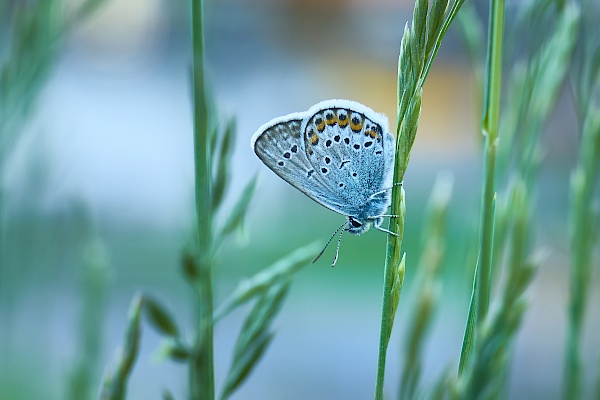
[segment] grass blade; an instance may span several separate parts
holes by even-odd
[[[179,337],[179,330],[174,319],[168,311],[159,303],[154,299],[146,295],[143,298],[145,314],[148,320],[160,334],[166,336]]]
[[[409,319],[404,350],[404,358],[399,395],[400,399],[418,399],[419,385],[422,367],[422,351],[428,329],[433,319],[433,312],[439,296],[440,288],[438,277],[444,254],[444,236],[446,229],[446,217],[452,189],[452,180],[448,175],[440,174],[436,180],[429,200],[427,222],[426,228],[423,232],[423,240],[424,244],[417,270],[416,287],[415,291],[418,295],[416,302],[411,308],[413,312]]]
[[[315,242],[293,252],[275,263],[269,267],[262,270],[255,275],[240,282],[235,290],[224,302],[215,313],[215,321],[219,320],[225,316],[234,309],[247,302],[256,296],[260,295],[277,283],[288,280],[301,268],[311,261],[321,248],[321,244]]]
[[[142,296],[138,294],[132,303],[130,309],[124,343],[120,349],[116,364],[112,371],[110,371],[104,376],[100,397],[103,400],[121,400],[125,399],[127,382],[139,351],[139,346],[141,331],[140,318],[143,302]]]
[[[231,233],[242,224],[243,221],[257,185],[257,175],[255,175],[246,185],[240,196],[230,212],[228,218],[224,224],[220,232],[220,237],[222,238]]]
[[[230,119],[224,132],[221,136],[222,138],[219,144],[218,154],[216,154],[214,147],[210,153],[217,156],[213,163],[216,170],[213,172],[214,180],[212,190],[212,203],[213,211],[218,209],[222,202],[227,186],[229,176],[230,158],[235,138],[235,121]],[[211,147],[214,146],[211,142]]]
[[[594,104],[590,103],[588,114],[583,129],[578,165],[571,178],[571,249],[570,292],[568,310],[568,323],[567,350],[565,364],[565,398],[580,398],[582,389],[581,342],[582,330],[588,301],[592,270],[592,253],[597,237],[594,226],[597,222],[597,214],[594,216],[592,204],[600,199],[594,195],[599,181],[600,157],[600,114]]]
[[[273,337],[273,333],[270,332],[270,327],[274,318],[277,314],[289,290],[290,280],[274,285],[261,295],[253,309],[246,319],[237,340],[235,347],[232,365],[225,380],[224,388],[221,399],[226,400],[244,382],[258,362],[266,350]]]

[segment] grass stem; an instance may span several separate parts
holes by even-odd
[[[471,302],[461,355],[459,373],[461,373],[468,361],[477,331],[477,327],[487,317],[489,306],[493,246],[495,199],[495,168],[498,145],[498,133],[500,106],[500,97],[502,77],[502,46],[504,23],[504,12],[505,4],[504,0],[491,0],[490,10],[484,104],[484,112],[482,122],[482,132],[485,138],[484,151],[484,165],[480,228],[479,253]]]
[[[583,326],[587,309],[592,271],[592,258],[594,245],[597,241],[597,229],[598,213],[593,211],[594,197],[600,175],[598,171],[600,164],[600,116],[595,105],[591,101],[584,124],[578,165],[571,177],[571,249],[570,292],[568,308],[568,327],[565,369],[565,399],[577,399],[582,398],[582,379],[583,375],[581,356]]]
[[[213,317],[212,268],[211,192],[211,183],[210,164],[208,146],[208,137],[209,127],[207,98],[205,82],[204,63],[203,0],[191,0],[193,68],[194,154],[195,176],[195,194],[199,259],[198,265],[199,271],[194,287],[198,301],[198,312],[196,337],[193,348],[189,374],[190,394],[191,399],[215,399],[214,378]]]

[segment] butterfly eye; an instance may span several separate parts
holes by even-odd
[[[352,218],[349,218],[349,220],[351,224],[354,228],[358,228],[362,226],[362,224],[358,221]]]

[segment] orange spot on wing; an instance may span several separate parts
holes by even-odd
[[[359,124],[354,124],[351,120],[350,125],[350,127],[353,131],[358,132],[361,130],[362,130],[363,125],[362,122],[357,123]]]
[[[321,120],[321,123],[316,125],[316,129],[320,132],[322,132],[325,128],[326,124],[324,120]]]
[[[310,141],[312,145],[316,145],[318,143],[319,139],[318,135],[314,134],[310,139]]]

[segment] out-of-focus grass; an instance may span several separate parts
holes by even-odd
[[[19,363],[11,348],[13,340],[13,324],[18,318],[12,310],[20,289],[26,288],[24,265],[20,262],[41,254],[24,255],[31,250],[23,248],[22,253],[16,256],[17,249],[11,247],[9,243],[14,242],[14,231],[9,232],[8,227],[11,222],[5,207],[11,196],[5,185],[7,179],[6,172],[16,147],[28,122],[32,118],[42,91],[60,57],[67,35],[77,22],[86,17],[102,4],[103,0],[86,0],[67,10],[65,1],[59,0],[20,2],[0,1],[0,21],[3,25],[0,38],[0,97],[0,322],[0,369]],[[89,357],[82,361],[73,381],[73,389],[84,398],[90,387],[97,361],[99,338],[95,321],[100,320],[91,316],[84,320],[82,353]],[[13,398],[20,390],[13,391],[14,374],[2,372],[0,376],[0,397]],[[101,303],[90,299],[102,297],[103,286],[89,283],[85,290],[90,290],[89,306],[100,312],[95,306]],[[98,272],[89,268],[89,279]],[[27,234],[27,242],[34,241],[35,237]],[[38,221],[21,218],[26,221],[36,225]],[[79,218],[75,218],[78,224],[82,222]],[[36,252],[42,247],[35,246]]]
[[[502,116],[500,127],[502,139],[499,146],[497,218],[492,262],[495,267],[492,273],[492,298],[497,301],[499,310],[513,310],[509,313],[495,312],[492,306],[490,322],[482,335],[481,368],[497,368],[499,378],[490,384],[501,384],[504,395],[510,370],[503,369],[502,364],[510,367],[512,355],[510,342],[506,342],[503,356],[494,359],[502,363],[485,362],[485,357],[494,358],[494,353],[485,345],[499,338],[505,340],[509,334],[515,337],[515,332],[506,332],[507,327],[516,331],[518,319],[514,316],[524,312],[524,298],[521,294],[521,282],[526,282],[525,275],[513,274],[509,267],[521,264],[527,267],[521,271],[529,271],[530,262],[538,260],[530,257],[538,247],[547,247],[561,241],[567,243],[566,228],[560,227],[564,232],[545,231],[538,236],[538,225],[547,227],[549,222],[560,221],[560,216],[549,214],[546,201],[561,196],[550,192],[548,188],[561,188],[564,178],[560,171],[568,169],[564,165],[550,164],[546,158],[543,146],[537,147],[541,140],[547,115],[552,113],[554,102],[569,103],[568,98],[557,95],[561,91],[562,83],[556,78],[558,70],[564,67],[572,74],[575,69],[567,65],[561,66],[551,60],[568,61],[569,35],[562,34],[564,28],[544,29],[556,23],[556,17],[551,17],[553,6],[551,1],[540,4],[548,15],[532,10],[531,16],[519,18],[529,30],[537,32],[531,46],[523,47],[524,39],[533,39],[521,29],[510,30],[506,56],[511,57],[512,48],[517,48],[518,54],[525,55],[518,63],[508,60],[504,103],[507,109]],[[3,298],[8,293],[13,293],[18,314],[13,320],[2,319],[2,338],[7,338],[8,331],[14,340],[4,341],[2,345],[13,344],[10,357],[1,359],[2,372],[0,378],[0,397],[15,398],[39,398],[47,394],[59,397],[64,394],[69,371],[80,369],[73,361],[85,353],[80,349],[85,347],[83,338],[76,339],[77,325],[69,322],[74,319],[77,310],[69,308],[74,299],[84,299],[75,288],[79,279],[73,272],[79,270],[75,266],[82,265],[80,254],[86,242],[79,217],[71,213],[70,206],[66,205],[63,214],[49,216],[38,210],[27,208],[25,203],[13,209],[19,212],[10,215],[10,235],[1,242],[10,249],[2,256],[8,256],[10,273],[2,276],[1,289]],[[188,312],[192,305],[184,281],[174,272],[185,234],[178,231],[164,231],[159,227],[128,227],[118,226],[107,220],[98,225],[105,245],[110,251],[110,265],[115,277],[108,293],[108,304],[112,306],[112,322],[101,331],[112,346],[103,348],[101,343],[98,357],[101,363],[108,363],[107,353],[112,353],[116,335],[122,336],[122,326],[126,310],[122,298],[130,298],[131,287],[140,287],[161,293],[160,298],[168,297],[171,301],[169,308],[177,321],[189,321]],[[305,329],[329,333],[334,332],[336,339],[349,338],[365,331],[360,325],[367,316],[358,312],[350,314],[357,326],[341,333],[333,327],[324,326],[331,318],[318,307],[332,299],[347,299],[348,304],[353,305],[360,299],[367,303],[370,295],[377,296],[379,283],[375,267],[383,262],[383,245],[381,236],[371,233],[358,238],[348,238],[342,245],[341,262],[334,271],[316,266],[303,270],[297,279],[302,286],[295,284],[289,295],[293,309],[304,315],[286,315],[285,305],[282,312],[286,316],[278,321],[295,323],[304,318],[307,326],[310,321],[320,321],[321,325]],[[252,248],[240,248],[228,240],[222,241],[222,251],[217,254],[215,263],[220,266],[216,269],[214,286],[216,303],[220,303],[235,286],[238,279],[258,273],[266,260],[274,260],[292,251],[307,241],[324,236],[323,227],[338,225],[339,216],[319,209],[315,205],[293,198],[285,214],[265,215],[251,214],[246,227],[251,238],[268,239],[268,249],[264,240],[252,240]],[[465,305],[468,276],[474,265],[476,254],[473,250],[476,246],[473,232],[476,225],[475,196],[469,183],[476,180],[468,174],[457,176],[457,189],[455,198],[450,202],[446,238],[447,242],[445,262],[439,278],[444,284],[443,301],[439,305],[446,310],[449,302],[456,302],[454,309]],[[418,297],[419,293],[414,291],[416,270],[410,266],[422,249],[419,240],[420,235],[429,220],[425,213],[424,205],[431,179],[415,166],[414,173],[407,177],[406,203],[410,206],[403,243],[404,249],[408,254],[405,287],[406,294]],[[573,91],[578,104],[585,104],[590,97],[591,83],[597,81],[597,72],[592,63],[582,63],[581,70],[589,69],[582,79],[571,80],[582,89]],[[424,392],[434,388],[430,385],[432,365],[442,361],[432,361],[430,352],[439,349],[440,343],[429,340],[423,350],[421,361]],[[163,348],[167,358],[183,357],[188,349],[171,340],[166,340]],[[268,330],[256,335],[249,335],[244,339],[240,336],[240,349],[249,349],[247,338],[257,338],[255,350],[261,350],[260,344],[270,343]],[[307,389],[315,385],[305,376],[322,371],[316,368],[312,370],[294,370],[295,382],[300,382]],[[233,370],[231,382],[236,383],[236,377],[244,376],[235,371],[244,371],[244,360],[239,351],[231,357]],[[277,329],[279,337],[274,341],[271,350],[283,351],[278,343],[285,343],[290,346],[285,351],[291,350],[290,341],[281,341],[282,336],[289,335],[289,326],[281,325]],[[439,331],[452,330],[451,323],[442,327],[438,324],[450,317],[438,314],[439,320],[432,323],[431,338],[438,340]],[[335,379],[328,375],[332,371],[327,371],[327,381],[332,386],[323,389],[323,393],[341,391],[356,384],[352,379],[343,386],[336,387]],[[434,389],[439,389],[435,394],[446,393],[453,380],[444,374]],[[435,159],[430,163],[426,157],[431,158],[426,147],[419,147],[424,143],[417,140],[417,148],[428,156],[419,155],[426,161],[419,166],[439,165],[440,159]],[[163,368],[151,366],[146,358],[142,356],[138,371],[146,378],[147,370]],[[45,338],[22,333],[25,325],[28,329],[44,327]],[[581,313],[580,343],[583,343],[586,321],[585,316],[594,317],[594,312]],[[228,372],[230,356],[221,353],[217,356],[226,364],[220,375],[224,379]],[[525,185],[514,178],[519,169],[527,170],[527,180],[531,183]],[[190,333],[195,328],[182,323],[180,329],[188,345]],[[358,366],[341,366],[335,373],[352,375]],[[560,265],[560,251],[550,250],[552,265]],[[41,378],[33,385],[29,384],[29,376],[33,373],[40,376],[49,376],[48,380]],[[552,185],[544,185],[543,177],[548,175],[548,170],[560,173],[552,175]],[[580,291],[580,283],[573,286],[575,291],[585,303],[586,291]],[[390,363],[387,377],[391,383],[395,375],[394,364]],[[581,180],[586,184],[594,183],[593,179],[578,179],[574,187],[581,189]],[[229,174],[238,174],[237,170],[232,169],[235,163],[225,163]],[[525,131],[532,132],[540,137],[523,140]],[[185,392],[183,381],[180,388],[171,387],[173,394]],[[405,308],[402,300],[398,313],[404,322]],[[582,127],[585,107],[577,106]],[[248,306],[243,306],[232,313],[234,320]],[[580,275],[579,282],[586,276],[592,277],[583,281],[593,282],[594,273],[589,271],[589,275]],[[326,357],[345,359],[346,355],[327,353]],[[536,375],[530,378],[518,377],[520,383],[533,381]],[[560,358],[547,363],[549,367],[560,365]],[[582,392],[586,393],[589,381],[581,381]],[[331,365],[326,363],[316,355],[314,362],[320,365]],[[95,386],[101,380],[97,373],[92,372]],[[65,367],[61,372],[55,368],[59,359]],[[23,343],[24,338],[36,337],[35,343]],[[545,79],[551,71],[555,76],[550,83]],[[595,293],[596,286],[590,284],[588,295]],[[302,308],[305,303],[317,306],[309,310]],[[267,386],[275,391],[278,384],[269,382]],[[222,163],[217,169],[219,173],[227,172]],[[573,240],[574,245],[585,245],[586,241]],[[578,377],[592,375],[592,371],[586,370]],[[221,331],[221,346],[228,336]],[[590,18],[594,12],[583,12],[584,18]],[[549,194],[548,198],[538,199],[541,192]],[[582,149],[591,150],[595,147],[582,144]],[[8,303],[0,302],[4,314]],[[101,313],[102,306],[89,306]],[[463,324],[462,319],[455,316],[456,324]],[[391,347],[399,336],[391,336]],[[138,387],[129,393],[139,393],[142,388]],[[592,311],[596,304],[589,303],[587,307]],[[87,295],[93,295],[92,290],[83,289]],[[529,166],[524,169],[522,161],[530,162]],[[371,354],[370,360],[372,369],[375,357]],[[541,263],[540,270],[547,268],[547,263]],[[562,18],[566,21],[569,13],[562,13]],[[336,64],[333,68],[339,71],[343,66]],[[64,308],[59,311],[54,310],[57,304]],[[254,374],[247,383],[252,387]],[[597,195],[592,189],[591,202]],[[226,222],[227,218],[221,217],[217,222]],[[54,349],[49,349],[46,343],[52,343]],[[241,396],[251,392],[240,390]],[[546,242],[549,235],[555,242]],[[372,347],[372,340],[363,347]],[[277,372],[284,372],[278,363]],[[514,31],[517,41],[510,38]],[[269,191],[258,185],[257,190]],[[572,126],[572,132],[578,131],[578,127]],[[263,382],[259,372],[257,382]],[[577,210],[594,209],[586,206]],[[578,172],[573,174],[574,178],[582,175]],[[321,337],[324,343],[331,338]],[[537,143],[533,148],[526,143]],[[32,315],[23,315],[24,309]],[[217,378],[217,387],[223,382]],[[581,161],[578,165],[591,165]],[[90,328],[94,323],[84,323]],[[30,198],[36,197],[36,193],[31,193]],[[557,203],[557,207],[563,207],[563,203]],[[79,348],[76,340],[82,340]],[[540,100],[547,105],[540,106]],[[25,117],[20,123],[27,123]],[[241,187],[234,190],[241,193]],[[435,93],[435,88],[431,88],[431,93]],[[35,110],[34,105],[27,110]],[[396,331],[404,333],[404,328]],[[235,341],[235,336],[231,341],[231,346]],[[410,366],[417,368],[419,363]],[[470,122],[466,120],[465,129]],[[557,297],[562,296],[559,289]],[[247,333],[257,332],[250,329]],[[537,289],[532,295],[538,295]],[[595,264],[592,258],[592,269]],[[243,148],[248,148],[245,142]],[[539,291],[546,290],[538,287]]]
[[[375,398],[379,400],[383,399],[387,351],[405,275],[405,254],[401,255],[401,247],[403,239],[406,213],[405,192],[402,185],[409,161],[412,148],[416,137],[419,120],[421,114],[423,86],[448,28],[465,0],[456,0],[451,3],[447,0],[439,0],[431,2],[431,8],[428,0],[415,1],[413,16],[410,26],[406,24],[400,47],[398,66],[395,160],[391,201],[391,215],[389,229],[395,235],[388,235],[384,273],[379,351],[375,391]]]

